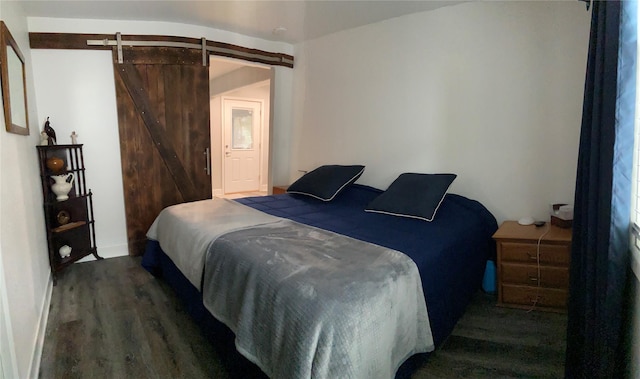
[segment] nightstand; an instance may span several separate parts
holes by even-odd
[[[272,189],[272,194],[275,195],[281,194],[285,194],[288,187],[288,185],[281,185],[279,186],[274,186]]]
[[[530,309],[535,306],[537,310],[565,312],[568,294],[571,241],[572,229],[565,229],[554,226],[548,223],[541,227],[533,225],[523,226],[514,221],[505,221],[493,236],[497,246],[498,298],[498,306]],[[542,235],[540,243],[538,250],[538,241]]]

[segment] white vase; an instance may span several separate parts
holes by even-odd
[[[73,173],[51,176],[55,182],[51,187],[58,201],[63,201],[69,199],[68,194],[72,188],[74,177]]]

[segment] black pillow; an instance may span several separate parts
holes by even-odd
[[[389,188],[373,200],[364,211],[388,214],[396,216],[415,218],[427,221],[432,221],[450,185],[457,176],[456,174],[429,174],[403,173],[389,187]]]
[[[360,177],[363,172],[365,167],[361,165],[352,165],[348,166],[334,165],[323,165],[309,172],[300,178],[288,187],[287,192],[289,193],[307,195],[325,201],[330,201],[341,191],[348,185],[354,182]]]

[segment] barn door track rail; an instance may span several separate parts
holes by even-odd
[[[125,62],[123,51],[123,47],[158,47],[202,50],[202,65],[208,65],[208,55],[222,56],[271,65],[293,68],[294,62],[294,57],[288,54],[276,53],[220,42],[210,41],[205,38],[196,38],[150,35],[123,35],[119,32],[114,35],[100,34],[52,33],[29,33],[31,49],[68,49],[115,50],[120,64]]]

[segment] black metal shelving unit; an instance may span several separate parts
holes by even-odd
[[[44,213],[50,265],[54,283],[57,284],[57,274],[73,263],[91,254],[97,259],[102,259],[97,252],[95,237],[95,223],[93,211],[93,194],[86,186],[84,161],[82,148],[83,144],[73,145],[51,145],[37,146],[42,187]],[[56,194],[52,191],[52,186],[55,182],[52,176],[73,174],[74,179],[66,200],[57,200]],[[47,165],[48,160],[56,158],[61,159],[64,166],[56,171]],[[60,253],[60,248],[66,245],[71,247],[70,255],[63,258]]]

